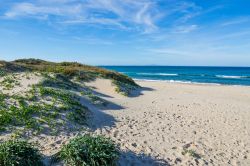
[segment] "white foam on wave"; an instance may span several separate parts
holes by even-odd
[[[165,73],[159,73],[159,75],[168,76],[178,76],[178,74]]]
[[[134,79],[132,80],[139,81],[154,82],[160,82],[175,83],[186,84],[190,84],[205,85],[221,85],[223,84],[215,83],[202,83],[198,82],[186,81],[172,80],[159,80],[145,79]]]
[[[248,76],[236,76],[222,75],[216,75],[216,77],[220,78],[233,79],[237,79],[248,78]]]
[[[135,79],[133,78],[134,81],[143,81],[152,82],[156,82],[160,81],[161,82],[167,82],[163,80],[159,80],[145,79]]]
[[[138,75],[153,75],[166,76],[178,76],[178,74],[170,73],[135,73]]]
[[[189,84],[205,85],[221,85],[223,84],[215,83],[205,83],[199,82],[185,81],[171,80],[167,81],[171,83],[176,83]]]

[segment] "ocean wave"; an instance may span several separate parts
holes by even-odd
[[[215,76],[219,78],[232,79],[239,79],[246,78],[250,78],[250,76],[236,76],[222,75],[217,75]]]
[[[188,84],[206,85],[221,85],[223,84],[215,83],[204,83],[200,82],[188,81],[184,81],[174,80],[170,80],[167,82],[174,83]]]
[[[124,74],[128,74],[132,72],[118,72]]]
[[[158,76],[156,75],[161,76],[178,76],[178,74],[170,73],[135,73],[138,75],[155,75]]]
[[[134,79],[132,80],[139,81],[154,82],[160,82],[175,83],[186,84],[190,84],[205,85],[221,85],[223,84],[215,83],[205,83],[199,82],[187,81],[173,80],[160,80],[146,79]]]
[[[175,83],[180,83],[187,84],[196,83],[194,82],[189,81],[185,81],[173,80],[169,80],[166,82]]]

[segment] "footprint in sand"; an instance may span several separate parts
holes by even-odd
[[[119,131],[117,130],[115,130],[113,134],[114,137],[116,138],[118,135]]]

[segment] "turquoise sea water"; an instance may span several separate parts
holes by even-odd
[[[172,66],[101,66],[107,69],[113,70],[127,75],[135,79],[147,80],[151,81],[158,80],[174,82],[195,83],[211,83],[215,84],[238,85],[245,85],[250,86],[250,67],[194,67]]]

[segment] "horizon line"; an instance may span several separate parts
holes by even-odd
[[[239,68],[250,68],[250,66],[219,66],[207,65],[209,66],[203,65],[193,65],[195,66],[189,65],[95,65],[93,66],[102,67],[224,67]]]

